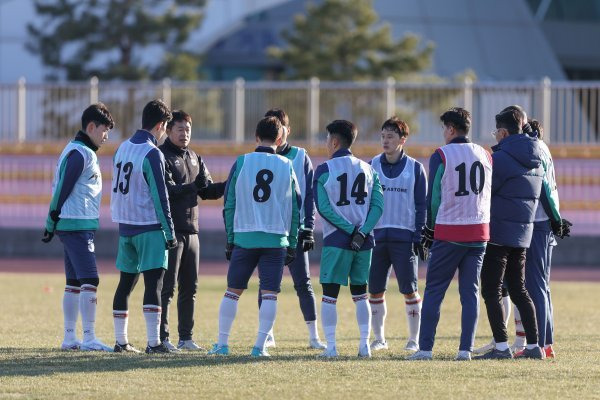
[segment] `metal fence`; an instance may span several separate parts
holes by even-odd
[[[334,119],[349,119],[357,124],[362,140],[376,141],[381,123],[391,115],[397,115],[409,122],[413,136],[410,141],[419,144],[440,143],[439,115],[450,106],[463,106],[473,114],[472,139],[485,145],[494,139],[488,134],[494,127],[494,114],[509,104],[520,104],[545,126],[546,140],[558,144],[600,144],[600,82],[552,82],[546,78],[538,82],[519,82],[473,83],[468,80],[461,84],[398,83],[392,79],[382,82],[322,82],[318,80],[287,82],[246,82],[241,79],[231,82],[173,82],[169,81],[141,83],[115,82],[100,82],[94,77],[88,83],[27,84],[23,78],[17,84],[0,84],[0,142],[50,141],[71,136],[79,128],[81,111],[90,103],[102,100],[109,108],[117,123],[110,139],[116,141],[131,134],[141,124],[141,111],[146,103],[155,98],[163,98],[173,109],[183,109],[192,115],[195,140],[253,141],[255,124],[268,108],[277,107],[285,109],[290,116],[295,137],[310,142],[322,141],[325,124]]]

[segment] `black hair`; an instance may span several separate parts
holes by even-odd
[[[386,130],[396,132],[401,138],[409,136],[410,131],[409,127],[406,122],[402,121],[398,117],[394,116],[384,122],[381,128],[382,131]]]
[[[172,112],[172,119],[168,122],[167,127],[167,129],[172,129],[172,128],[175,124],[175,123],[183,121],[188,122],[191,124],[192,122],[191,116],[184,111],[182,110],[175,110],[173,111]]]
[[[82,130],[85,130],[90,122],[93,122],[96,126],[103,125],[107,126],[108,129],[112,129],[114,126],[114,121],[107,107],[102,103],[93,104],[86,108],[82,114],[81,120],[82,124]]]
[[[345,148],[350,148],[354,142],[358,134],[357,128],[352,122],[345,120],[335,120],[326,126],[326,130],[330,135],[338,137]]]
[[[538,139],[543,140],[544,132],[544,130],[542,125],[539,120],[534,119],[530,119],[529,118],[528,123],[531,127],[533,132],[537,132],[537,135]]]
[[[260,140],[264,140],[269,141],[274,143],[281,134],[282,130],[282,125],[278,118],[274,116],[267,116],[260,120],[257,125],[256,129],[255,134]]]
[[[471,125],[471,114],[466,109],[459,107],[453,107],[448,110],[441,115],[440,119],[445,126],[450,126],[457,130],[458,133],[464,136],[468,135]]]
[[[521,129],[521,121],[522,112],[516,109],[510,109],[500,113],[495,116],[496,126],[497,129],[503,128],[507,130],[510,135],[516,134],[520,133]]]
[[[281,124],[287,128],[289,128],[290,124],[289,122],[289,118],[285,111],[283,109],[275,108],[274,108],[267,111],[264,116],[267,117],[271,116],[275,117],[279,120]]]
[[[531,132],[531,128],[528,123],[526,119],[526,114],[524,110],[521,106],[517,105],[510,105],[503,109],[500,113],[502,113],[508,111],[512,111],[516,112],[516,115],[519,120],[519,127],[520,131],[522,130],[526,133],[527,133]]]
[[[142,117],[142,129],[150,131],[159,123],[172,121],[172,114],[168,106],[160,99],[156,99],[151,101],[147,103],[143,110]]]

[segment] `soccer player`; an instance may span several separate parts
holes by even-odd
[[[410,356],[408,360],[431,360],[436,330],[439,321],[441,304],[450,283],[457,269],[460,299],[462,307],[460,344],[456,360],[470,360],[479,312],[479,276],[489,235],[492,163],[490,154],[482,147],[471,142],[468,136],[471,125],[471,115],[467,110],[457,107],[450,109],[441,115],[445,145],[437,149],[430,158],[429,167],[429,178],[427,222],[423,232],[423,242],[430,252],[421,316],[421,329],[419,341],[420,350]]]
[[[167,105],[160,100],[153,100],[144,106],[142,118],[142,128],[119,146],[113,160],[113,172],[111,202],[112,221],[119,223],[119,244],[116,265],[120,272],[120,278],[113,302],[113,317],[116,341],[114,352],[140,352],[129,341],[127,333],[128,321],[128,303],[129,297],[139,278],[141,272],[144,276],[144,285],[143,312],[145,320],[148,340],[146,354],[172,352],[160,341],[161,291],[163,278],[167,265],[167,250],[177,246],[169,205],[167,190],[165,183],[165,158],[156,145],[165,133],[168,122],[173,118]]]
[[[165,273],[161,295],[162,312],[160,329],[161,341],[172,350],[204,350],[192,340],[192,332],[194,325],[194,309],[198,278],[200,247],[198,237],[198,196],[202,199],[217,199],[223,196],[225,183],[213,183],[211,176],[203,160],[189,146],[192,124],[191,116],[183,111],[173,111],[173,118],[167,125],[167,140],[159,147],[165,158],[165,180],[169,196],[169,200],[178,246],[169,251],[168,268]],[[177,308],[179,341],[176,348],[169,340],[169,305],[174,295],[176,281],[178,288]]]
[[[327,342],[327,348],[320,356],[329,358],[338,356],[336,345],[336,336],[337,314],[336,305],[341,285],[346,286],[350,280],[350,290],[355,305],[360,337],[358,357],[371,357],[369,341],[371,314],[367,293],[367,285],[374,241],[373,230],[383,212],[383,193],[377,174],[370,165],[353,156],[351,147],[357,136],[357,129],[352,122],[345,120],[335,120],[326,126],[327,134],[326,148],[330,159],[316,168],[313,187],[317,209],[323,220],[323,246],[320,270],[320,280],[323,290],[321,313],[323,328]]]
[[[61,347],[62,350],[112,351],[111,347],[105,345],[95,335],[95,323],[97,303],[96,293],[99,281],[95,255],[94,236],[99,224],[99,213],[101,201],[102,179],[96,152],[108,138],[108,132],[114,125],[112,116],[104,104],[98,103],[85,108],[81,118],[82,128],[64,149],[58,161],[52,188],[52,196],[44,234],[43,242],[49,243],[56,232],[64,246],[64,256],[66,283],[63,299],[64,337]],[[82,315],[83,342],[78,340],[75,330],[79,312]]]
[[[374,230],[375,244],[369,277],[370,306],[372,313],[372,327],[375,338],[371,345],[371,351],[387,349],[388,345],[384,333],[384,325],[387,312],[385,293],[389,276],[393,265],[400,291],[404,295],[409,331],[409,337],[405,349],[411,351],[417,351],[420,322],[421,300],[418,291],[418,255],[425,262],[426,254],[421,243],[421,232],[426,220],[426,205],[427,183],[424,167],[421,163],[407,155],[403,148],[409,135],[409,126],[395,116],[384,122],[381,129],[381,141],[383,153],[375,157],[370,163],[380,179],[384,195],[384,211]]]
[[[264,345],[273,326],[277,309],[277,296],[280,290],[284,264],[288,265],[295,259],[299,221],[299,209],[301,205],[301,198],[292,163],[289,159],[275,153],[282,140],[283,128],[277,117],[269,116],[259,121],[256,130],[256,138],[258,145],[255,151],[238,157],[230,172],[225,192],[224,219],[227,236],[226,257],[230,262],[227,277],[227,289],[222,300],[219,311],[219,329],[218,340],[209,354],[228,355],[230,331],[237,312],[238,300],[245,289],[254,270],[258,265],[258,271],[262,301],[259,311],[259,322],[257,338],[250,354],[255,357],[269,357]]]
[[[314,248],[314,237],[313,233],[315,214],[312,185],[313,177],[313,167],[310,159],[305,149],[300,147],[292,146],[286,141],[291,133],[289,118],[283,109],[271,109],[264,115],[277,117],[283,127],[282,141],[277,149],[277,153],[291,160],[298,183],[302,199],[300,211],[300,229],[296,252],[297,256],[292,263],[288,266],[292,277],[302,313],[309,333],[309,347],[315,349],[325,349],[324,344],[320,342],[317,326],[316,303],[314,294],[310,279],[308,252]],[[275,342],[272,330],[267,338],[266,347],[275,347]],[[259,292],[259,306],[262,300]]]

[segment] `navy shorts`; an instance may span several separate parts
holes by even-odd
[[[417,283],[418,279],[417,273],[418,269],[418,263],[417,258],[413,252],[413,242],[377,242],[373,252],[368,284],[369,288],[369,293],[374,294],[386,292],[387,286],[392,264],[398,283],[401,294],[410,294],[416,292],[418,289]]]
[[[64,252],[65,274],[67,279],[74,279],[78,280],[86,278],[98,278],[95,253],[94,237],[95,231],[55,231],[64,246]]]
[[[249,281],[256,267],[258,266],[259,283],[260,289],[269,291],[280,292],[280,288],[282,279],[286,250],[285,248],[265,248],[247,249],[235,246],[233,250],[227,275],[227,287],[235,289],[247,289]]]

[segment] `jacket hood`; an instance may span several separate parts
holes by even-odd
[[[492,148],[494,152],[500,150],[504,151],[526,168],[531,169],[539,167],[542,161],[541,156],[541,150],[537,138],[532,137],[525,134],[514,134],[505,138]]]

